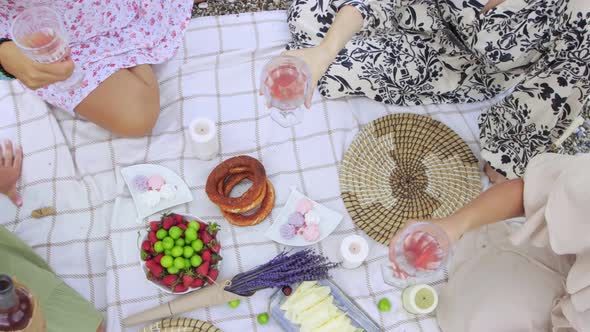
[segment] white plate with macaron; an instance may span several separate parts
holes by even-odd
[[[138,216],[138,222],[142,222],[145,218],[154,214],[172,207],[192,201],[193,197],[187,185],[176,173],[165,167],[157,165],[147,164],[140,164],[123,168],[121,172],[133,198]]]
[[[299,247],[312,245],[321,241],[336,229],[344,216],[310,199],[298,191],[293,189],[288,199],[286,204],[280,212],[274,223],[269,227],[265,234],[269,238],[281,244],[289,246]]]

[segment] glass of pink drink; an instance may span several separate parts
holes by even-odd
[[[303,117],[303,111],[301,108],[311,91],[311,73],[306,63],[300,59],[295,57],[281,55],[270,60],[263,69],[261,80],[261,90],[265,97],[267,105],[273,108],[271,111],[271,118],[280,125],[284,127],[291,127],[301,122]]]
[[[402,287],[420,283],[427,283],[432,281],[431,279],[441,275],[443,273],[448,261],[450,250],[450,240],[444,229],[434,223],[426,222],[417,222],[406,228],[396,241],[392,240],[389,247],[389,257],[390,265],[385,267],[383,273],[386,282]]]
[[[37,62],[46,64],[64,61],[70,59],[70,55],[69,40],[62,21],[62,17],[56,11],[49,7],[41,6],[36,6],[25,10],[18,15],[14,20],[11,27],[11,33],[12,39],[25,55]],[[84,76],[80,68],[76,66],[70,78],[62,82],[56,83],[59,88],[65,90],[70,90],[76,88],[81,82]]]

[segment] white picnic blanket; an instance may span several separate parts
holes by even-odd
[[[221,277],[228,277],[264,262],[283,248],[262,235],[286,200],[292,185],[308,196],[344,214],[345,218],[333,235],[316,246],[320,252],[338,261],[338,244],[347,235],[354,233],[364,235],[352,223],[340,198],[337,167],[360,125],[389,113],[412,112],[428,115],[449,125],[466,141],[477,155],[479,151],[476,119],[481,109],[489,105],[436,106],[408,108],[390,107],[364,99],[323,100],[317,93],[311,111],[306,112],[303,124],[291,129],[284,129],[273,122],[256,92],[262,65],[272,56],[281,52],[289,37],[284,11],[233,16],[197,18],[191,22],[182,47],[173,61],[155,68],[161,84],[162,113],[152,136],[140,139],[117,138],[87,122],[58,110],[50,110],[45,103],[22,89],[17,82],[0,84],[0,138],[10,138],[23,145],[25,153],[24,172],[18,187],[24,197],[24,206],[17,210],[4,197],[0,197],[0,223],[26,241],[54,268],[58,275],[90,301],[104,314],[109,331],[122,331],[121,320],[128,315],[173,299],[147,283],[140,268],[137,245],[138,231],[144,228],[138,224],[131,197],[121,177],[120,168],[133,164],[150,163],[168,167],[180,175],[189,185],[195,200],[175,210],[221,223],[222,256]],[[204,185],[209,172],[222,160],[242,153],[262,160],[277,192],[277,205],[269,220],[255,227],[243,228],[233,227],[221,218],[219,210],[206,198]],[[405,313],[400,306],[400,291],[383,283],[380,265],[386,261],[386,247],[370,240],[370,258],[357,270],[339,269],[333,272],[333,280],[386,331],[439,331],[434,316],[416,317]],[[188,316],[210,321],[224,331],[281,331],[274,321],[262,327],[256,323],[256,314],[266,312],[271,291],[261,291],[234,310],[225,305],[194,311]],[[195,116],[208,116],[219,124],[221,156],[209,162],[195,159],[186,130],[188,124]],[[50,205],[57,209],[57,216],[38,220],[30,218],[31,210]],[[385,296],[393,302],[393,311],[386,313],[378,312],[376,302]]]

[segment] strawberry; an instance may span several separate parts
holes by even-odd
[[[153,275],[157,278],[159,278],[161,275],[163,271],[163,267],[154,259],[153,259],[146,261],[146,266]]]
[[[219,270],[218,270],[214,268],[210,270],[208,276],[207,275],[207,280],[209,284],[213,284],[217,279],[219,275]]]
[[[203,222],[199,222],[200,225],[199,230],[201,230],[201,231],[206,229],[208,226],[209,225]]]
[[[160,264],[161,258],[165,255],[161,253],[155,257],[154,260],[159,264]]]
[[[213,239],[212,235],[205,231],[200,231],[199,233],[199,237],[203,242],[206,245],[210,243]]]
[[[148,269],[149,269],[154,266],[156,265],[160,265],[154,260],[156,259],[149,259],[151,260],[147,260],[145,264]]]
[[[153,274],[152,272],[148,271],[146,274],[146,278],[151,281],[157,281],[157,279]]]
[[[141,258],[143,261],[147,261],[150,257],[150,254],[147,252],[143,250],[141,250]]]
[[[183,284],[179,284],[174,287],[174,292],[177,293],[181,293],[186,291],[187,289],[188,291],[188,286],[184,286]]]
[[[220,227],[217,223],[211,223],[213,224],[209,224],[206,228],[207,232],[213,236],[213,237],[217,237],[216,236]]]
[[[201,255],[201,258],[206,262],[210,262],[212,257],[211,252],[208,248],[207,250],[203,251]]]
[[[157,239],[156,232],[154,231],[152,231],[148,233],[148,238],[152,245],[158,241],[160,241]]]
[[[207,276],[209,273],[210,262],[203,262],[200,266],[195,269],[195,272],[198,276],[203,277]]]
[[[148,270],[157,278],[159,278],[161,277],[164,270],[162,266],[158,264],[153,266]]]
[[[150,223],[150,228],[152,231],[156,231],[157,232],[161,227],[161,223],[158,221],[153,221],[151,222]]]
[[[186,287],[191,287],[189,286],[193,283],[194,279],[191,275],[187,274],[184,274],[182,278],[182,284]]]
[[[219,242],[216,240],[212,240],[208,245],[208,246],[211,250],[211,251],[215,253],[219,253],[221,247],[220,246]]]
[[[162,222],[164,230],[169,230],[171,227],[175,225],[175,222],[173,218],[169,216],[167,216],[163,218],[163,222]]]
[[[148,252],[152,250],[152,246],[150,242],[151,241],[146,240],[142,242],[141,249],[144,251]]]
[[[185,230],[189,227],[185,224],[179,224],[176,226],[182,229],[183,230]]]
[[[177,226],[178,225],[183,223],[183,218],[184,220],[183,216],[182,216],[178,214],[174,214],[172,215]]]
[[[285,296],[290,296],[292,293],[292,288],[289,286],[285,286],[282,288],[282,292],[283,292]]]
[[[176,275],[170,274],[172,275],[168,275],[163,278],[162,279],[162,284],[168,287],[172,287],[175,286],[178,280],[178,276]]]
[[[214,253],[211,257],[210,263],[213,264],[215,264],[222,260],[222,257],[219,255],[215,254]]]
[[[201,287],[204,285],[204,281],[202,279],[198,278],[194,279],[194,280],[191,285],[192,288],[196,288]]]
[[[164,268],[160,265],[158,265],[156,266],[149,271],[153,273],[152,274],[157,278],[160,278],[162,275],[164,271]]]

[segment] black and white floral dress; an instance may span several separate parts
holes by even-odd
[[[486,100],[512,88],[512,93],[481,115],[479,122],[482,156],[494,169],[510,178],[521,177],[531,157],[548,150],[579,115],[586,99],[590,94],[590,0],[507,0],[485,14],[481,12],[487,0],[295,0],[288,17],[293,40],[288,47],[292,49],[318,45],[328,30],[338,10],[347,4],[359,9],[364,18],[363,31],[346,45],[319,83],[319,90],[327,99],[345,96],[365,96],[387,104],[412,105],[435,103],[466,103]]]

